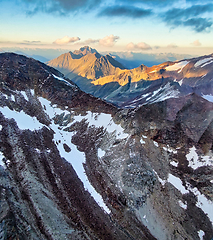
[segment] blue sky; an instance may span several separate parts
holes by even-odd
[[[130,51],[150,53],[160,53],[166,52],[181,53],[199,55],[209,54],[213,52],[213,3],[209,0],[199,1],[193,0],[115,0],[117,1],[110,0],[106,1],[102,0],[32,0],[0,0],[0,49],[15,48],[26,49],[39,49],[73,50],[85,45],[88,45],[100,51]]]

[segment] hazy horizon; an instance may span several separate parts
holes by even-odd
[[[112,0],[107,1],[101,0],[82,0],[78,1],[72,0],[68,1],[64,0],[49,0],[45,1],[37,0],[0,0],[1,11],[0,18],[1,22],[0,35],[0,49],[7,50],[14,49],[21,52],[32,55],[39,55],[49,60],[54,58],[65,52],[72,51],[86,45],[88,45],[100,52],[132,52],[149,55],[170,54],[179,54],[185,56],[198,56],[207,55],[213,53],[212,33],[213,27],[213,3],[209,0],[205,0],[201,2],[197,0],[179,0],[175,1],[169,0],[120,0],[116,1]]]

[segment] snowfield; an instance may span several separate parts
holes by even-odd
[[[202,95],[202,97],[210,102],[213,102],[213,96],[211,95]]]
[[[169,66],[165,68],[167,71],[178,71],[179,69],[179,72],[183,70],[182,69],[190,62],[186,61],[182,61],[177,63],[176,63],[173,65]]]
[[[98,204],[99,206],[103,208],[105,212],[109,214],[111,212],[104,202],[101,195],[96,191],[89,181],[84,169],[83,164],[86,163],[85,154],[82,152],[78,151],[77,147],[73,144],[71,143],[71,139],[74,134],[74,133],[61,130],[57,127],[59,126],[55,124],[53,120],[50,126],[49,127],[55,132],[54,137],[54,141],[60,153],[61,157],[63,157],[70,163],[71,163],[75,171],[79,178],[82,182],[84,186],[85,190],[87,190]],[[41,97],[39,99],[44,106],[45,106],[44,110],[47,114],[53,118],[55,116],[59,114],[65,113],[66,114],[70,114],[70,112],[66,110],[65,111],[58,108],[54,106],[47,100]],[[64,144],[66,144],[70,147],[71,151],[70,152],[66,152],[64,148]],[[75,117],[75,121],[80,121],[85,118],[85,116],[81,116],[79,117]],[[92,116],[92,113],[88,114]],[[74,123],[73,121],[72,124]],[[99,124],[100,126],[100,121]]]
[[[35,117],[32,117],[28,115],[24,112],[22,111],[18,112],[14,110],[11,110],[7,107],[0,107],[0,110],[5,117],[11,119],[11,118],[15,119],[19,128],[23,130],[28,129],[30,129],[32,131],[40,129],[46,125],[41,124]]]
[[[213,58],[211,57],[209,58],[205,58],[196,62],[194,66],[194,67],[198,67],[199,66],[203,67],[205,65],[202,66],[200,65],[205,64],[206,66],[205,62],[206,63],[212,60]]]

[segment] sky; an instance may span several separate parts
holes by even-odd
[[[212,0],[205,0],[201,1],[193,0],[109,0],[9,0],[0,0],[0,49],[4,50],[13,49],[18,49],[23,52],[27,50],[44,56],[51,55],[50,52],[60,55],[61,52],[72,51],[86,45],[96,49],[100,52],[136,52],[150,54],[172,53],[197,55],[204,55],[213,53],[213,4]]]

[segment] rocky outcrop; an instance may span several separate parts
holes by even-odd
[[[195,94],[153,102],[134,109],[119,109],[103,101],[83,92],[72,82],[56,70],[32,59],[18,55],[5,53],[0,55],[0,158],[0,210],[0,235],[2,239],[117,239],[169,239],[203,239],[207,240],[213,238],[212,215],[213,188],[212,117],[213,103]]]

